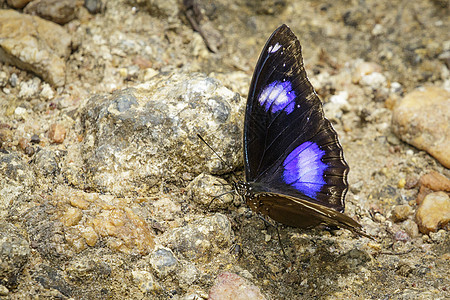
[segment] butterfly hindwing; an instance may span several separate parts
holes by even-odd
[[[329,122],[324,116],[321,102],[307,78],[303,63],[300,42],[286,25],[282,25],[271,36],[265,46],[256,66],[249,93],[244,126],[244,150],[246,181],[253,184],[263,192],[276,193],[302,199],[340,211],[344,210],[344,199],[347,188],[347,180],[348,166],[343,158],[342,149],[338,141],[336,133]]]

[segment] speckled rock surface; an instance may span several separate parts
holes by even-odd
[[[216,173],[225,171],[218,158],[208,151],[205,144],[201,143],[196,134],[200,134],[212,144],[219,146],[219,154],[232,165],[237,165],[240,160],[241,134],[240,122],[243,109],[243,102],[239,95],[228,90],[215,80],[200,74],[187,75],[175,73],[167,76],[163,75],[135,88],[116,92],[110,96],[97,96],[89,100],[80,111],[81,125],[83,129],[83,142],[80,148],[80,157],[85,169],[81,170],[79,176],[83,176],[100,190],[127,193],[138,190],[143,191],[148,190],[155,186],[163,179],[179,180],[180,173],[185,178],[192,178],[193,174],[205,171]]]
[[[445,1],[420,0],[406,3],[372,0],[349,3],[327,0],[286,1],[208,0],[187,8],[179,1],[99,1],[76,1],[75,18],[58,28],[70,36],[72,48],[64,44],[56,50],[65,61],[64,82],[58,86],[17,64],[0,63],[0,223],[6,224],[11,237],[30,251],[19,264],[7,263],[6,269],[17,275],[13,286],[0,281],[0,299],[206,299],[221,273],[237,274],[268,299],[449,299],[449,225],[438,224],[435,231],[421,232],[416,217],[425,197],[437,192],[449,194],[450,171],[429,153],[410,144],[394,133],[393,111],[407,94],[431,86],[443,92],[450,90],[450,47],[448,5]],[[288,24],[301,41],[307,74],[324,104],[325,113],[337,131],[350,169],[345,212],[363,225],[365,231],[375,237],[376,241],[354,236],[351,232],[320,227],[306,231],[279,225],[280,238],[288,259],[282,255],[276,230],[254,215],[241,199],[231,193],[231,181],[243,178],[241,141],[244,105],[254,66],[267,37],[282,23]],[[195,134],[200,133],[231,167],[225,166]],[[430,131],[444,137],[438,119],[429,119]],[[202,34],[192,28],[187,15],[195,16],[204,30]],[[49,35],[30,29],[38,41],[46,41]],[[9,1],[0,1],[0,9],[10,11]],[[203,37],[216,47],[214,53],[208,50]],[[405,125],[406,134],[417,132],[416,127]],[[36,18],[19,11],[20,20]],[[235,292],[223,289],[223,297],[233,297]],[[53,31],[50,36],[63,40],[65,35]],[[431,106],[418,113],[423,116]]]
[[[446,167],[450,169],[450,92],[440,88],[434,87],[427,87],[427,88],[414,91],[405,96],[394,110],[392,119],[394,132],[403,140],[420,149],[427,151]]]
[[[18,67],[35,73],[54,86],[63,86],[65,82],[65,60],[68,56],[70,52],[71,36],[60,26],[37,17],[33,17],[25,14],[21,14],[13,10],[0,10],[0,61],[12,64]]]
[[[17,287],[18,283],[18,278],[29,259],[30,251],[29,243],[28,242],[16,227],[11,224],[4,222],[0,222],[0,285],[3,285],[9,288]]]
[[[31,192],[34,184],[35,176],[30,167],[22,158],[14,154],[8,154],[0,153],[0,219],[5,217],[9,208],[15,204],[14,202],[23,195]]]

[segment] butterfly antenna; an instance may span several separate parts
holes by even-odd
[[[206,145],[210,148],[212,152],[216,155],[223,164],[231,170],[231,172],[236,179],[236,175],[233,170],[233,167],[229,164],[213,149],[205,140],[201,135],[197,133],[197,137]]]

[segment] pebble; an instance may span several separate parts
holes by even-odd
[[[177,266],[177,260],[171,250],[166,248],[160,248],[158,249],[152,253],[150,260],[151,265],[156,272],[157,272],[160,277],[164,277],[166,276],[175,270]]]
[[[418,236],[419,234],[419,230],[417,225],[413,220],[409,219],[408,219],[401,223],[401,228],[412,238],[414,238]]]
[[[40,142],[40,138],[37,134],[33,134],[31,137],[30,142],[31,140],[31,143],[35,144],[39,144]]]
[[[2,71],[0,71],[0,87],[5,87],[7,84],[8,80],[8,76],[6,72]]]
[[[49,100],[53,98],[54,96],[54,92],[50,85],[46,83],[44,83],[43,85],[42,83],[42,88],[40,94],[41,97],[45,100]]]
[[[392,120],[392,125],[394,133],[402,140],[422,150],[426,151],[438,160],[445,167],[450,168],[450,139],[445,137],[450,137],[450,92],[437,87],[427,87],[422,89],[418,89],[406,95],[394,109]]]
[[[102,8],[102,1],[100,0],[85,0],[84,3],[84,5],[89,12],[89,13],[94,14],[101,12]]]
[[[381,65],[380,67],[377,63],[361,61],[363,62],[358,63],[352,73],[352,82],[355,83],[359,83],[363,77],[373,73],[376,72],[380,73],[382,70]]]
[[[156,291],[160,289],[160,287],[155,281],[151,273],[147,271],[143,270],[134,270],[130,273],[132,273],[134,283],[138,286],[142,293],[150,293]]]
[[[400,222],[405,220],[409,217],[408,216],[412,214],[412,208],[408,204],[404,204],[402,205],[398,205],[393,208],[391,212],[391,217],[394,222]]]
[[[35,78],[29,80],[25,82],[21,82],[19,86],[20,86],[19,97],[21,98],[28,99],[36,95],[38,92],[40,88],[40,84],[41,82],[39,78],[35,77]]]
[[[69,207],[64,214],[62,220],[65,226],[69,227],[72,226],[77,225],[82,218],[83,216],[83,214],[81,210],[77,208],[73,207]]]
[[[26,115],[27,111],[25,108],[18,106],[20,107],[17,107],[14,111],[14,113],[18,116],[24,117]]]
[[[54,124],[50,125],[49,131],[48,135],[50,139],[53,143],[57,143],[59,144],[63,143],[66,135],[66,130],[63,125],[56,123],[52,123]]]
[[[18,82],[18,77],[16,73],[12,73],[9,80],[11,87],[13,87],[13,88],[17,86]]]
[[[8,5],[15,8],[20,8],[18,9],[25,7],[28,3],[32,1],[33,0],[7,0]]]
[[[426,195],[433,191],[441,191],[450,192],[450,180],[443,175],[435,171],[432,171],[422,176],[419,180],[419,184],[420,188],[416,199],[416,203],[419,204],[422,202]]]
[[[25,7],[24,12],[31,15],[36,15],[42,18],[62,25],[67,23],[74,19],[76,15],[75,13],[76,7],[76,1],[70,0],[40,0],[38,1],[33,1]]]
[[[11,64],[19,68],[33,72],[51,84],[58,87],[65,85],[65,60],[70,54],[71,37],[63,27],[52,22],[47,21],[37,17],[19,13],[13,10],[0,10],[0,45],[0,61]]]
[[[218,276],[216,282],[210,290],[208,300],[259,300],[266,299],[264,295],[261,292],[259,288],[247,280],[241,277],[236,274],[228,272],[224,272]]]
[[[416,221],[419,227],[420,232],[424,233],[435,232],[440,228],[446,225],[450,220],[450,197],[444,192],[435,192],[427,195],[419,206],[417,210],[416,217]]]
[[[218,208],[225,209],[230,206],[232,202],[234,197],[232,193],[224,194],[230,192],[231,188],[224,179],[219,178],[208,174],[203,173],[198,176],[189,184],[187,188],[188,192],[188,196],[195,202],[201,205],[210,209],[216,209]]]
[[[0,296],[7,296],[9,294],[9,290],[4,285],[0,285]]]

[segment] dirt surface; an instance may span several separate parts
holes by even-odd
[[[52,95],[42,96],[44,80],[11,64],[0,63],[5,79],[0,92],[0,155],[12,155],[5,164],[19,166],[15,179],[4,184],[1,196],[9,202],[0,206],[2,222],[13,224],[16,229],[7,227],[22,246],[28,240],[30,251],[23,251],[19,263],[12,262],[11,271],[0,272],[0,298],[11,299],[35,297],[51,298],[174,299],[197,299],[206,298],[218,275],[225,271],[238,274],[260,289],[267,299],[450,299],[450,242],[447,224],[428,234],[418,231],[415,217],[420,176],[434,171],[449,178],[450,172],[429,154],[403,142],[391,129],[392,109],[404,95],[423,85],[450,89],[450,8],[447,1],[253,1],[195,1],[203,19],[198,19],[208,43],[191,26],[187,16],[191,12],[178,1],[130,1],[106,1],[98,14],[91,14],[78,0],[74,19],[63,26],[72,39],[71,52],[66,61],[65,84],[60,87],[51,86]],[[346,213],[359,221],[375,241],[352,235],[349,231],[320,228],[304,230],[280,226],[281,240],[288,259],[281,254],[276,231],[251,213],[237,198],[224,199],[229,205],[207,204],[191,199],[202,185],[188,186],[198,174],[186,172],[153,183],[148,189],[116,193],[100,189],[97,182],[89,182],[90,170],[69,172],[59,171],[76,160],[67,158],[74,146],[86,139],[80,120],[81,108],[94,94],[107,94],[176,72],[186,74],[201,72],[220,81],[226,87],[245,98],[259,53],[273,30],[283,23],[288,24],[301,41],[307,74],[325,105],[325,111],[338,133],[350,169]],[[362,62],[368,62],[367,72],[382,74],[381,80],[365,83],[358,78]],[[28,96],[21,83],[38,80],[40,88]],[[337,107],[332,98],[344,91],[346,105]],[[400,219],[393,217],[396,206],[408,207]],[[213,250],[203,255],[195,254],[198,248]],[[155,243],[166,250],[152,251]],[[78,222],[88,224],[77,232]],[[0,1],[1,8],[9,8],[5,1]],[[204,241],[201,247],[195,244],[196,239]],[[201,228],[220,231],[217,235]]]

